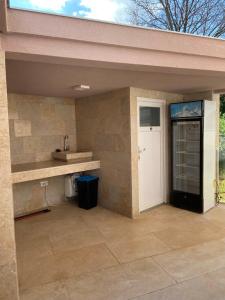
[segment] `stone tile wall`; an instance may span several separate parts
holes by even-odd
[[[8,116],[8,110],[5,67],[5,57],[3,52],[0,52],[0,179],[0,191],[1,195],[0,200],[0,208],[1,206],[0,215],[0,299],[9,300],[14,300],[18,299],[17,269],[16,264],[15,241],[13,209],[12,187],[11,180],[11,170],[10,147]]]
[[[58,148],[63,149],[64,139],[64,135],[69,135],[70,146],[71,150],[76,150],[76,131],[75,108],[75,101],[70,99],[13,94],[9,94],[8,97],[10,137],[11,153],[11,158],[12,164],[18,164],[51,160],[51,153]],[[40,181],[33,181],[29,183],[17,184],[13,185],[14,205],[14,213],[16,216],[33,211],[37,210],[44,206],[44,190],[40,185]],[[50,205],[56,205],[64,200],[64,176],[62,176],[48,179],[49,183],[47,191],[47,200]]]
[[[76,137],[75,114],[75,101],[72,99],[36,96],[13,94],[8,94],[9,110],[10,136],[12,164],[19,164],[24,163],[46,161],[51,159],[51,152],[55,151],[58,148],[64,149],[63,148],[64,135],[69,135],[71,149],[76,151]]]
[[[32,181],[23,183],[15,184],[13,186],[14,213],[15,216],[20,216],[32,212],[40,210],[48,204],[50,206],[55,206],[65,201],[65,176],[59,176],[55,177],[44,179],[44,181],[48,181],[48,185],[46,194],[45,196],[45,189],[40,186],[40,181]],[[45,198],[46,195],[46,199]]]
[[[127,216],[131,216],[132,212],[131,185],[131,160],[130,127],[130,90],[128,88],[116,91],[100,95],[76,100],[77,141],[78,150],[93,150],[94,158],[101,160],[101,168],[99,172],[100,179],[99,186],[99,201],[102,206]]]

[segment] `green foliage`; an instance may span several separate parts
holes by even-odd
[[[225,113],[221,115],[220,118],[220,135],[225,135]]]
[[[220,102],[220,116],[224,116],[225,114],[225,95],[221,95]]]
[[[220,108],[220,138],[219,157],[219,167],[220,179],[221,179],[225,178],[225,95],[221,95]]]

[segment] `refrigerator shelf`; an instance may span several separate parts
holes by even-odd
[[[180,151],[176,151],[176,154],[180,154],[191,155],[199,155],[200,152],[194,152]]]
[[[176,167],[191,168],[195,168],[199,169],[199,166],[188,165],[184,164],[176,164]]]
[[[182,142],[182,143],[186,142],[184,143],[195,143],[200,141],[196,139],[188,140],[190,139],[177,139],[176,142],[178,143]]]
[[[194,177],[189,177],[185,175],[181,176],[183,175],[178,175],[180,176],[175,176],[176,181],[177,179],[179,180],[192,181],[197,183],[195,184],[199,183],[199,182],[198,178]]]

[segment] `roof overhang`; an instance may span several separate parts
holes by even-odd
[[[2,46],[6,53],[7,60],[35,63],[50,64],[79,68],[92,68],[114,70],[121,72],[128,71],[144,73],[149,76],[155,73],[164,75],[163,79],[165,80],[165,74],[175,74],[174,80],[178,75],[189,77],[193,77],[193,81],[200,77],[205,78],[208,83],[213,76],[219,84],[214,86],[207,84],[199,84],[199,88],[224,89],[225,83],[225,44],[224,40],[150,29],[120,25],[108,23],[41,13],[6,8],[6,1],[2,1],[3,7],[0,20],[1,27],[3,32],[1,36]]]

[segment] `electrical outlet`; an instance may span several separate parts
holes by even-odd
[[[41,181],[40,184],[41,187],[47,187],[48,185],[48,181]]]

